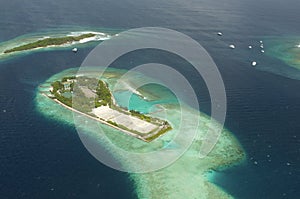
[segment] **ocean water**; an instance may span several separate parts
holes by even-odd
[[[300,164],[300,116],[300,81],[289,78],[293,72],[296,76],[297,71],[287,72],[288,65],[279,59],[261,54],[256,50],[249,52],[247,45],[257,45],[258,41],[273,36],[289,38],[300,35],[299,21],[300,17],[299,12],[300,2],[296,0],[281,1],[233,0],[211,1],[207,0],[163,1],[154,0],[144,1],[133,0],[115,1],[93,0],[89,2],[64,0],[55,2],[30,0],[25,2],[20,0],[12,1],[2,0],[0,4],[0,41],[5,41],[24,34],[63,28],[81,29],[90,27],[120,30],[148,26],[158,26],[174,29],[190,36],[202,44],[212,56],[220,70],[226,87],[228,102],[228,111],[225,125],[238,139],[247,153],[247,161],[239,166],[215,173],[213,181],[227,192],[238,198],[299,198]],[[34,103],[35,92],[38,86],[52,75],[65,69],[79,66],[91,49],[87,47],[82,49],[75,55],[67,50],[36,53],[6,61],[0,63],[0,162],[0,198],[136,198],[133,185],[128,179],[126,174],[109,169],[94,159],[82,145],[73,127],[55,121],[45,117],[36,110]],[[188,77],[195,90],[199,94],[200,110],[208,114],[210,113],[210,99],[206,88],[200,76],[196,75],[191,68],[173,57],[157,52],[148,52],[146,57],[143,52],[137,52],[114,63],[114,67],[127,69],[133,66],[154,60],[171,65]],[[253,59],[258,61],[258,65],[255,69],[249,65]],[[234,51],[227,48],[229,43],[234,43],[237,47]],[[219,30],[225,35],[220,38],[215,35]]]

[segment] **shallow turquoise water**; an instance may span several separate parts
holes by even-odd
[[[266,37],[265,42],[266,47],[266,52],[265,54],[269,56],[271,58],[273,58],[269,60],[270,64],[264,64],[261,68],[266,71],[290,78],[299,80],[300,78],[300,47],[297,46],[300,45],[300,39],[299,37],[291,36],[281,36],[279,37]]]
[[[176,97],[170,92],[165,92],[166,89],[162,88],[164,87],[153,86],[152,85],[153,91],[155,88],[156,93],[161,95],[158,99],[154,100],[148,100],[147,98],[145,99],[142,97],[130,91],[118,91],[113,93],[114,96],[117,102],[121,107],[125,107],[130,110],[134,110],[138,111],[142,113],[147,113],[145,114],[152,112],[159,111],[159,109],[156,105],[163,104],[168,104],[177,103]],[[152,90],[151,87],[150,90]]]

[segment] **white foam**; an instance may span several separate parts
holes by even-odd
[[[102,32],[90,31],[82,31],[80,32],[72,32],[69,34],[66,35],[69,36],[79,36],[85,34],[92,34],[104,36],[108,36],[106,34]]]
[[[88,37],[90,38],[85,38],[80,40],[79,43],[86,43],[91,41],[95,41],[96,39],[96,37]]]
[[[81,43],[86,43],[92,41],[102,41],[110,39],[110,36],[109,35],[103,36],[105,37],[97,35],[96,36],[82,39],[78,42]]]

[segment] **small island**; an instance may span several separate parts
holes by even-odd
[[[146,155],[149,152],[161,150],[168,152],[176,151],[180,149],[186,141],[188,137],[182,136],[175,143],[171,141],[180,133],[190,134],[196,130],[196,135],[192,144],[177,161],[175,161],[169,166],[153,172],[145,173],[129,173],[129,176],[133,183],[137,198],[162,198],[162,196],[168,196],[164,198],[181,199],[186,197],[199,199],[214,198],[234,198],[213,183],[217,171],[226,169],[234,165],[237,165],[246,159],[246,155],[243,148],[235,137],[232,132],[224,128],[218,142],[208,156],[199,160],[199,150],[203,142],[208,129],[217,130],[219,124],[209,116],[184,104],[179,106],[178,102],[174,102],[175,96],[164,88],[153,84],[145,87],[140,87],[138,91],[134,91],[135,85],[140,85],[140,83],[150,80],[155,83],[155,79],[139,73],[132,73],[126,78],[122,78],[127,71],[113,68],[102,69],[98,67],[86,67],[79,72],[77,68],[73,68],[67,69],[50,77],[37,88],[35,102],[37,110],[43,115],[52,120],[58,121],[62,124],[81,127],[78,132],[79,138],[90,140],[94,144],[95,149],[103,150],[103,148],[117,161],[125,168],[134,169],[140,164],[142,168],[147,162],[163,161],[164,156],[156,156]],[[81,109],[88,109],[87,115],[84,113],[72,114],[81,108],[80,97],[72,98],[73,108],[62,103],[55,98],[51,98],[45,95],[54,95],[49,90],[54,82],[59,86],[61,95],[68,99],[72,88],[74,94],[79,95],[83,93],[94,95],[96,94],[97,83],[94,87],[88,86],[92,93],[86,90],[86,85],[80,83],[79,85],[84,87],[76,86],[81,77],[90,77],[98,79],[100,71],[104,86],[109,87],[115,97],[102,102],[103,104],[111,102],[110,100],[116,99],[117,103],[125,106],[123,102],[129,99],[126,97],[121,99],[119,94],[129,91],[135,95],[146,98],[145,103],[155,107],[142,115],[167,120],[171,125],[173,129],[149,143],[125,134],[114,126],[110,127],[105,124],[101,124],[99,120],[91,111],[96,108],[96,99],[90,101],[92,105],[88,105]],[[133,160],[123,156],[122,152],[114,150],[116,146],[127,151],[142,154],[146,154]],[[130,108],[134,110],[140,110],[138,105],[134,103]],[[98,125],[104,127],[103,132],[99,132]],[[97,108],[107,108],[107,106],[103,105]],[[63,93],[61,82],[65,88]],[[194,126],[198,121],[200,126]],[[183,114],[189,116],[183,118]],[[124,110],[129,115],[129,111]]]
[[[12,48],[12,49],[5,50],[4,53],[10,53],[20,51],[29,50],[37,48],[40,48],[52,46],[57,46],[79,41],[83,39],[95,37],[97,35],[93,33],[86,33],[88,34],[84,34],[77,36],[69,36],[53,38],[47,38],[43,39],[30,43]]]
[[[118,106],[106,82],[93,78],[82,76],[67,76],[69,77],[64,77],[59,81],[51,82],[50,93],[45,95],[65,107],[71,110],[86,116],[118,130],[129,135],[142,140],[146,142],[150,142],[172,129],[171,125],[167,121],[152,117],[135,110],[129,110],[126,108]],[[76,97],[76,101],[71,99]]]
[[[15,57],[22,56],[33,53],[57,50],[69,50],[75,53],[82,47],[95,46],[101,42],[108,40],[115,36],[118,36],[118,31],[110,30],[106,30],[103,32],[99,29],[81,29],[82,30],[70,29],[56,29],[39,32],[25,34],[4,42],[0,42],[0,62],[6,60],[11,59]]]

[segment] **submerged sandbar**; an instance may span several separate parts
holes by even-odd
[[[266,55],[274,59],[266,60],[267,64],[261,65],[260,69],[290,78],[300,80],[300,37],[290,36],[291,37],[285,36],[280,37],[267,37],[264,39],[266,46]]]

